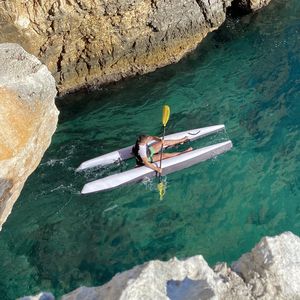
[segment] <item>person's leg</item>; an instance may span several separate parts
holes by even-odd
[[[164,146],[167,147],[175,145],[186,142],[188,139],[187,137],[183,137],[185,138],[174,140],[164,140]],[[162,142],[157,142],[153,144],[149,147],[152,147],[155,153],[161,152],[160,151],[162,146]]]
[[[192,151],[194,149],[191,147],[186,150],[182,152],[167,153],[163,153],[162,156],[162,160],[165,159],[177,156],[184,153]],[[160,153],[153,155],[152,160],[154,162],[160,161],[160,157],[161,157]]]
[[[188,137],[183,137],[182,139],[170,140],[164,140],[164,146],[166,147],[175,145],[186,142],[189,140]]]

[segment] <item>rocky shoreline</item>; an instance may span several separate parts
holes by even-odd
[[[180,0],[176,1],[156,0],[114,0],[108,4],[105,0],[67,1],[58,1],[50,0],[46,2],[29,0],[24,2],[13,0],[0,2],[0,63],[7,66],[0,71],[0,82],[1,94],[5,100],[1,105],[2,116],[0,122],[3,129],[0,144],[1,171],[0,176],[0,229],[10,213],[13,205],[20,193],[25,181],[37,166],[50,143],[50,139],[56,128],[58,112],[54,104],[56,90],[61,94],[84,87],[104,84],[138,74],[143,74],[177,61],[188,52],[194,49],[207,34],[216,29],[225,21],[228,7],[241,13],[250,13],[268,4],[271,0]]]
[[[49,69],[55,79],[57,88],[60,94],[86,87],[95,86],[120,80],[127,77],[154,71],[156,69],[178,61],[187,53],[194,49],[208,33],[218,28],[225,21],[228,7],[240,14],[252,12],[268,4],[271,0],[180,0],[176,1],[156,0],[115,0],[108,2],[104,0],[66,1],[62,0],[36,1],[30,0],[23,2],[14,0],[0,2],[0,18],[1,22],[0,43],[11,42],[20,44],[25,50],[39,58]]]
[[[0,230],[18,197],[27,178],[36,168],[49,145],[57,124],[58,114],[54,101],[57,91],[61,94],[88,86],[100,85],[138,74],[143,74],[177,61],[187,53],[195,48],[208,33],[218,28],[225,20],[228,7],[241,13],[250,13],[268,4],[271,0],[188,0],[170,1],[162,0],[140,1],[132,0],[112,1],[108,4],[105,0],[93,1],[56,1],[52,0],[45,2],[29,0],[21,3],[14,0],[0,2],[0,18],[1,22],[0,41],[0,90],[2,102],[0,108],[0,123],[2,130],[0,134]],[[107,283],[100,287],[81,287],[63,296],[63,300],[82,299],[279,299],[300,299],[300,238],[287,231],[279,236],[263,238],[255,248],[228,267],[226,263],[219,263],[212,270],[201,255],[182,260],[174,258],[166,262],[151,261],[125,272],[116,275]],[[26,297],[22,299],[54,299],[51,293],[43,293],[34,297]]]
[[[218,263],[212,270],[201,255],[194,256],[180,261],[176,257],[164,262],[157,260],[148,262],[116,275],[107,283],[99,287],[81,287],[62,297],[63,300],[80,300],[103,299],[107,300],[128,299],[132,300],[149,299],[163,300],[167,299],[178,300],[214,299],[227,300],[252,300],[256,299],[271,300],[275,299],[282,300],[300,299],[300,287],[299,283],[300,273],[300,238],[289,231],[274,237],[264,237],[250,252],[243,255],[229,267],[224,263]],[[51,300],[55,297],[50,293],[42,293],[33,297],[25,297],[21,300]]]

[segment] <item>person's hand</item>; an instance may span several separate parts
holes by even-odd
[[[157,168],[156,171],[161,174],[162,172],[162,168]]]

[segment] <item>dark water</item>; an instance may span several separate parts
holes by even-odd
[[[137,78],[94,92],[72,95],[56,101],[61,111],[60,122],[52,143],[41,164],[28,181],[0,235],[0,299],[11,299],[45,290],[61,295],[81,285],[93,286],[103,284],[115,274],[151,259],[168,259],[173,256],[182,257],[201,254],[212,264],[221,261],[231,262],[250,249],[263,235],[274,235],[288,230],[300,235],[299,173],[300,137],[299,123],[300,103],[300,1],[274,0],[269,6],[258,13],[236,20],[229,20],[219,31],[209,35],[197,50],[175,65],[164,68],[154,73]],[[74,170],[82,161],[130,144],[140,132],[160,134],[161,106],[167,102],[172,110],[167,133],[222,123],[226,124],[227,132],[209,137],[193,145],[198,147],[231,138],[235,149],[222,156],[166,177],[168,187],[165,199],[159,202],[154,181],[127,186],[112,191],[83,196],[78,193],[85,182],[118,171],[119,166],[76,175]],[[122,167],[130,168],[130,163]]]

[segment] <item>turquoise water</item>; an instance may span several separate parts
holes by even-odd
[[[0,299],[11,299],[45,290],[61,295],[81,285],[91,286],[103,284],[115,274],[151,259],[168,259],[173,256],[181,257],[202,254],[212,266],[218,261],[231,262],[250,249],[265,235],[274,235],[288,230],[300,235],[300,177],[300,132],[299,123],[300,103],[300,2],[296,0],[286,1],[273,0],[270,6],[258,13],[238,20],[230,20],[217,32],[210,34],[198,49],[178,63],[150,74],[87,93],[83,92],[56,100],[61,112],[59,125],[51,145],[37,170],[29,179],[0,235]],[[131,167],[132,161],[124,165],[77,174],[73,171],[82,161],[133,143],[138,132],[157,134],[161,132],[160,121],[162,104],[167,103],[171,106],[171,116],[166,133],[223,123],[227,126],[227,132],[208,137],[192,146],[199,147],[230,138],[234,144],[233,150],[215,159],[167,176],[167,193],[163,201],[158,200],[155,180],[127,186],[111,191],[82,196],[78,193],[85,182]]]

